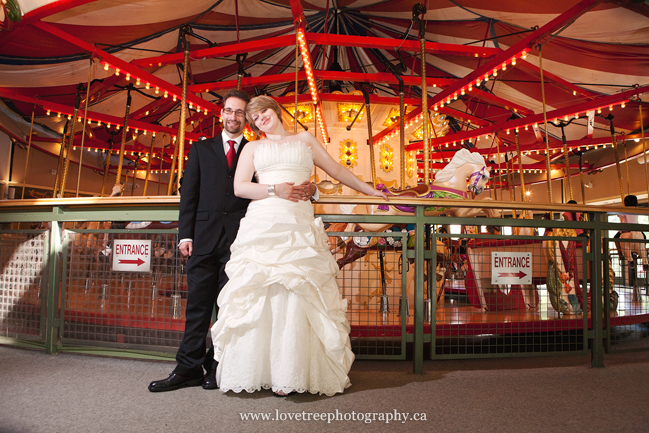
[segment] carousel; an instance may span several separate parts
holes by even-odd
[[[317,168],[311,175],[322,199],[313,205],[329,229],[331,251],[339,264],[338,286],[347,300],[355,353],[402,357],[416,327],[422,328],[434,356],[473,353],[531,352],[584,349],[594,304],[603,307],[608,326],[630,326],[641,334],[649,317],[648,263],[643,225],[649,224],[644,208],[649,190],[646,130],[649,120],[649,7],[645,1],[551,1],[532,6],[513,1],[449,1],[273,0],[192,1],[180,8],[172,1],[2,0],[0,14],[0,200],[32,206],[61,203],[136,203],[181,195],[183,169],[191,144],[220,133],[221,96],[230,88],[272,97],[280,103],[287,130],[312,132],[334,159],[365,181],[395,197],[395,204],[366,203]],[[184,326],[185,279],[183,258],[178,255],[176,221],[133,221],[118,212],[94,220],[91,213],[61,224],[61,233],[51,232],[51,224],[3,217],[0,290],[9,301],[0,318],[2,336],[27,333],[20,320],[42,321],[44,261],[26,267],[18,257],[45,255],[46,248],[33,239],[62,235],[65,255],[61,265],[63,339],[172,351]],[[117,246],[127,240],[147,241],[152,248],[147,272],[127,272],[114,266]],[[593,221],[589,209],[607,205],[606,221]],[[35,230],[29,242],[12,236],[11,230]],[[246,126],[245,137],[251,141],[259,138]],[[417,229],[426,245],[415,240]]]

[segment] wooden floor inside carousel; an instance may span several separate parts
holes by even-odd
[[[64,316],[64,336],[71,338],[110,340],[119,343],[128,342],[130,333],[150,337],[142,340],[142,344],[162,332],[181,333],[184,328],[185,293],[184,280],[173,276],[159,276],[154,279],[148,274],[124,273],[107,285],[101,278],[88,278],[70,279],[65,287]],[[445,283],[447,291],[432,315],[436,337],[467,336],[553,332],[580,329],[590,325],[584,322],[584,314],[558,314],[550,303],[544,286],[538,286],[538,305],[520,309],[489,311],[474,307],[461,292],[463,288],[463,280],[456,280]],[[372,309],[362,308],[350,303],[347,314],[351,327],[351,338],[400,338],[404,329],[406,333],[414,333],[414,305],[409,305],[410,314],[403,323],[399,308],[399,298],[389,297],[387,312],[381,312],[379,308]],[[618,287],[619,302],[616,311],[610,311],[611,326],[618,326],[649,322],[649,298],[647,287]],[[41,314],[40,292],[36,286],[4,294],[12,299],[8,319],[13,314]],[[425,313],[424,333],[431,333],[431,327],[429,319]],[[590,311],[585,319],[590,322]]]

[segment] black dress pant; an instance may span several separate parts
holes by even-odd
[[[188,259],[187,268],[187,278],[188,292],[186,308],[186,318],[184,335],[176,356],[177,364],[173,373],[189,377],[203,377],[203,367],[206,371],[215,370],[217,364],[214,358],[214,351],[211,345],[206,354],[206,337],[209,332],[213,308],[221,289],[226,283],[228,279],[225,273],[225,266],[230,257],[230,242],[223,228],[215,247],[208,255],[193,255]]]

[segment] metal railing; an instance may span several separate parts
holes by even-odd
[[[640,213],[644,211],[615,208],[474,201],[393,199],[391,204],[415,205],[416,213],[389,216],[321,214],[324,223],[383,223],[397,226],[390,232],[351,232],[349,228],[329,232],[331,249],[341,268],[338,278],[339,289],[348,302],[352,347],[358,358],[405,359],[410,354],[416,374],[423,371],[423,359],[574,354],[591,353],[591,366],[602,367],[604,351],[648,350],[647,326],[649,311],[646,252],[621,263],[618,251],[609,251],[609,240],[646,251],[646,241],[604,238],[609,230],[643,231],[645,225],[608,223],[606,213]],[[106,223],[121,221],[178,221],[178,197],[120,198],[6,201],[0,204],[0,343],[43,348],[49,354],[60,350],[159,359],[172,359],[182,336],[186,293],[184,259],[178,254],[176,229],[127,229]],[[588,220],[576,222],[532,219],[462,218],[425,215],[425,207],[477,206],[558,213],[566,211],[586,213]],[[111,245],[117,239],[135,239],[151,241],[151,269],[146,273],[117,271],[111,267]],[[493,283],[489,259],[494,254],[526,254],[534,264],[531,279],[525,284]],[[543,236],[518,236],[499,234],[439,233],[437,229],[451,225],[546,229]],[[379,203],[372,197],[322,197],[320,204]],[[627,271],[610,279],[610,269]],[[576,238],[570,230],[585,233]],[[636,264],[631,276],[629,262]]]

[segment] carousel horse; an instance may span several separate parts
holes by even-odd
[[[446,167],[437,173],[432,185],[421,184],[416,187],[398,191],[391,191],[380,184],[376,187],[393,196],[406,198],[439,199],[468,199],[468,193],[481,194],[490,177],[490,168],[486,166],[484,159],[480,154],[471,152],[465,149],[460,149]],[[498,218],[500,214],[499,210],[484,208],[460,208],[441,206],[425,207],[425,216],[435,216],[444,214],[449,216],[464,217],[471,217],[483,213],[492,218]],[[365,213],[362,206],[357,206],[354,212],[359,214],[382,215],[401,215],[414,214],[415,206],[387,205],[365,206]],[[358,225],[366,231],[383,231],[390,225],[386,224],[373,224],[359,223]]]

